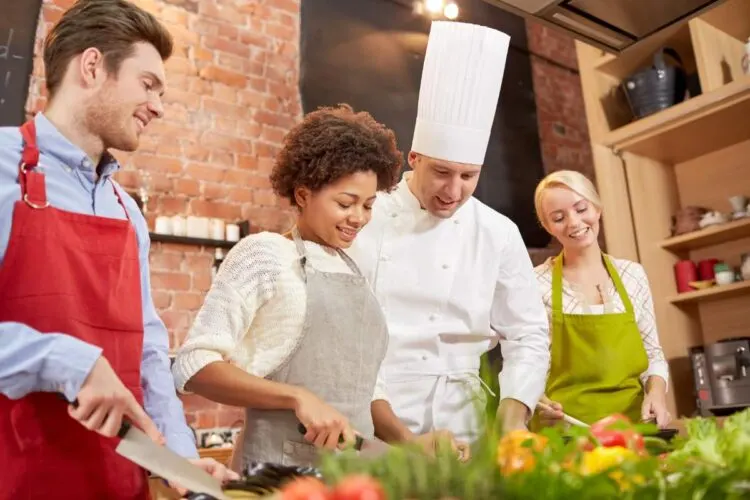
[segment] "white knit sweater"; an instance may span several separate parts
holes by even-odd
[[[184,386],[197,372],[212,362],[226,360],[256,376],[265,377],[275,372],[292,351],[302,333],[306,312],[306,287],[302,277],[300,257],[294,241],[275,233],[263,232],[243,238],[227,255],[183,344],[179,350],[173,365],[173,372],[178,391],[185,393]],[[309,265],[322,272],[352,273],[351,269],[335,250],[305,241]],[[372,400],[386,399],[383,382],[379,376]]]

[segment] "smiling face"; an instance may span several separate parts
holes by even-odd
[[[409,186],[412,192],[420,202],[421,206],[434,216],[441,218],[449,218],[473,195],[478,183],[481,166],[444,161],[410,152],[408,159],[410,167],[415,171],[409,182]]]
[[[301,187],[296,190],[295,199],[301,211],[298,222],[301,232],[304,228],[307,238],[330,247],[346,249],[351,246],[358,232],[370,221],[372,208],[376,198],[377,176],[373,171],[359,171],[343,177],[313,193],[307,187]]]
[[[547,231],[559,241],[566,250],[580,250],[597,243],[600,225],[601,210],[589,200],[578,193],[564,186],[552,186],[546,188],[542,194],[541,203],[542,220]]]
[[[131,57],[124,59],[117,74],[104,74],[96,85],[85,118],[88,129],[100,138],[105,148],[112,148],[124,151],[133,151],[137,149],[141,134],[152,119],[162,117],[163,113],[162,96],[165,89],[165,72],[162,58],[154,46],[147,43],[136,43]],[[92,53],[83,53],[84,63],[86,57],[97,58],[97,50],[91,49]],[[102,65],[101,71],[105,73],[103,61],[96,63]]]

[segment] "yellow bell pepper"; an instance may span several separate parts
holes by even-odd
[[[613,447],[597,447],[590,451],[585,452],[583,456],[581,472],[585,475],[597,473],[622,463],[629,460],[634,460],[638,457],[635,452],[627,448],[619,446]]]
[[[585,452],[582,459],[581,472],[584,475],[595,474],[606,470],[626,462],[638,460],[639,456],[636,452],[628,448],[620,446],[613,447],[597,447],[590,451]],[[613,470],[608,476],[618,483],[622,491],[628,490],[633,485],[643,484],[646,480],[640,475],[627,476],[620,470]]]

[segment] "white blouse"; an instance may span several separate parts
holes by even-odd
[[[648,370],[642,374],[641,380],[644,384],[649,376],[660,376],[666,383],[669,379],[669,369],[659,341],[650,286],[644,269],[640,264],[626,260],[609,257],[620,277],[626,292],[632,303],[637,322],[649,362]],[[563,276],[563,313],[568,314],[596,314],[625,312],[625,307],[610,278],[604,291],[604,305],[588,305],[584,296],[577,289],[575,285],[569,282]],[[535,268],[537,278],[550,321],[552,323],[552,272],[554,265],[554,258],[550,258]]]
[[[276,371],[296,346],[302,333],[306,312],[306,289],[301,270],[301,261],[294,241],[276,233],[264,232],[245,237],[229,251],[182,346],[178,351],[173,366],[173,373],[178,391],[185,393],[185,384],[199,371],[212,362],[224,360],[232,363],[255,376],[264,377]],[[321,272],[352,273],[351,269],[335,250],[305,240],[308,263]],[[379,376],[372,400],[386,399],[383,384]]]

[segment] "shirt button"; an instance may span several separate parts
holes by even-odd
[[[385,255],[383,255],[380,260],[383,261],[387,261],[389,260],[389,256]]]
[[[395,213],[391,213],[391,217],[394,218],[395,218],[399,215],[398,214],[394,212]]]
[[[429,320],[431,321],[435,321],[437,319],[437,315],[436,314],[432,314],[429,316]]]
[[[426,360],[429,358],[425,355],[423,355],[422,358],[422,360]]]
[[[72,171],[72,168],[71,167],[67,167],[66,165],[65,170],[69,173],[73,172]]]
[[[91,162],[87,159],[82,162],[84,168],[91,168]]]
[[[450,267],[449,264],[443,264],[442,267],[444,269],[448,269]]]
[[[459,219],[455,219],[453,220],[454,224],[458,224],[460,223]]]

